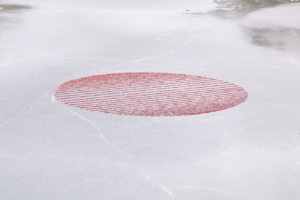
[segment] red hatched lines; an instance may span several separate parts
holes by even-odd
[[[59,86],[55,93],[55,97],[59,100],[68,105],[92,111],[97,111],[107,113],[143,116],[167,116],[192,115],[213,112],[226,109],[237,105],[245,101],[247,97],[247,92],[242,88],[234,84],[210,78],[182,74],[160,73],[136,72],[134,73],[127,73],[107,74],[82,78],[69,81]]]

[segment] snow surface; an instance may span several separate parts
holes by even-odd
[[[59,199],[82,200],[151,200],[180,199],[197,200],[201,199],[280,200],[298,200],[300,196],[300,83],[300,23],[300,4],[296,3],[261,9],[235,16],[234,11],[222,13],[209,12],[218,6],[209,0],[163,0],[143,1],[133,0],[87,1],[55,0],[7,0],[0,2],[0,108],[0,199],[32,199],[55,200]],[[72,79],[99,74],[137,71],[183,73],[215,78],[237,84],[245,89],[249,95],[247,101],[240,105],[224,111],[194,116],[166,117],[144,117],[124,116],[85,111],[65,105],[54,99],[53,94],[58,85]],[[13,3],[13,7],[1,6]]]

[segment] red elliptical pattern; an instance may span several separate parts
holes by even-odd
[[[97,111],[107,113],[141,116],[167,116],[194,115],[218,111],[233,107],[245,101],[247,97],[247,92],[242,88],[234,84],[215,79],[198,76],[181,74],[141,72],[136,72],[134,73],[123,73],[107,74],[81,78],[69,81],[59,86],[55,93],[55,97],[59,100],[68,105],[92,111]]]

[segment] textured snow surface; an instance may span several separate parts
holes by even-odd
[[[61,199],[80,200],[165,200],[172,199],[185,200],[214,199],[230,200],[234,199],[245,200],[300,200],[300,83],[300,11],[300,3],[294,3],[251,10],[224,9],[220,11],[216,3],[206,0],[165,0],[161,1],[115,0],[107,1],[85,0],[42,0],[2,0],[0,4],[0,133],[0,199],[12,199],[17,200],[32,199],[55,200]],[[208,77],[236,84],[247,91],[248,99],[238,106],[221,111],[201,115],[164,117],[143,117],[108,114],[93,112],[65,105],[54,98],[55,89],[67,81],[94,75],[126,72],[157,72],[183,74]]]

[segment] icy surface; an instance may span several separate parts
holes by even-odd
[[[83,200],[151,200],[180,199],[197,200],[201,199],[280,200],[300,200],[300,83],[300,23],[300,3],[294,3],[251,10],[222,9],[221,13],[216,3],[206,0],[173,1],[119,0],[104,1],[36,0],[0,1],[0,121],[0,199],[34,199],[53,200],[62,199]],[[174,117],[145,117],[123,116],[86,111],[65,105],[55,100],[53,96],[55,88],[66,81],[82,77],[108,73],[138,71],[181,73],[211,77],[237,84],[245,89],[249,95],[247,101],[236,107],[222,111],[203,115]]]

